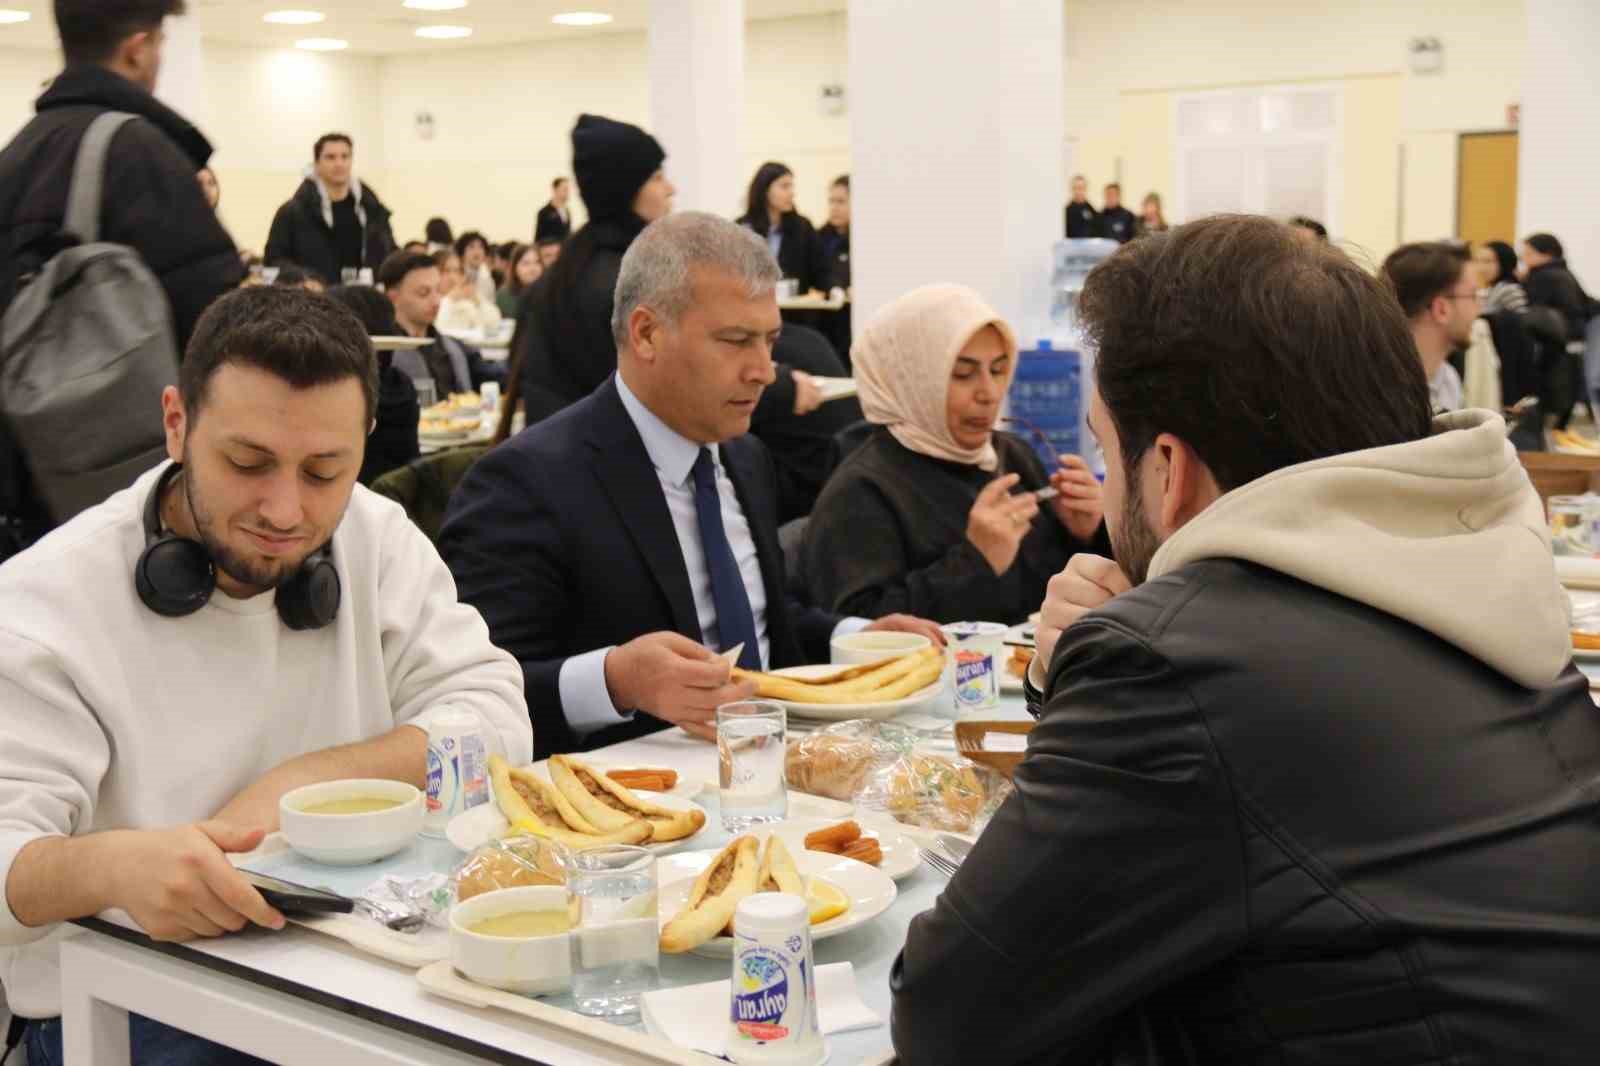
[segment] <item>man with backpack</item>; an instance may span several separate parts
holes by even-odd
[[[165,295],[166,308],[126,308],[130,315],[153,315],[152,331],[168,333],[156,343],[172,364],[162,372],[175,379],[177,358],[201,313],[219,295],[237,285],[245,275],[234,244],[207,203],[195,175],[210,159],[211,145],[197,128],[152,96],[161,64],[164,17],[184,13],[185,0],[55,0],[54,12],[67,66],[37,101],[37,114],[0,153],[0,312],[8,311],[33,277],[62,250],[78,242],[62,234],[79,146],[96,117],[112,112],[135,116],[114,131],[105,150],[101,189],[116,191],[99,202],[97,240],[130,248]],[[0,560],[41,535],[67,515],[51,504],[28,467],[38,461],[37,437],[30,439],[10,413],[21,365],[12,361],[19,338],[9,328],[0,349],[0,409],[9,413],[0,423]],[[109,388],[99,407],[109,414],[125,406],[126,394]],[[159,420],[143,406],[137,412],[151,421],[148,435],[160,441]],[[127,445],[114,458],[132,462],[145,450]],[[112,432],[91,423],[79,432],[109,437]],[[106,440],[112,453],[119,451],[116,440]],[[125,484],[143,471],[131,470]]]

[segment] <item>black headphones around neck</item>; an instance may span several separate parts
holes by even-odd
[[[140,599],[148,608],[165,617],[182,617],[196,612],[208,602],[216,584],[216,566],[204,544],[162,529],[160,510],[163,491],[183,467],[175,463],[161,474],[144,504],[145,547],[135,568],[135,586]],[[341,599],[341,583],[331,556],[331,542],[309,555],[294,575],[276,589],[275,605],[280,618],[291,630],[311,630],[323,627],[335,620]]]

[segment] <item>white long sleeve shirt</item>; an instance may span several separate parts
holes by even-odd
[[[531,759],[532,735],[518,663],[494,645],[478,612],[458,601],[453,580],[431,544],[397,505],[358,486],[333,540],[333,556],[343,587],[337,620],[321,630],[293,632],[279,620],[272,591],[243,601],[216,591],[203,609],[182,619],[163,618],[140,603],[132,574],[144,546],[142,508],[159,468],[0,567],[0,975],[13,1011],[28,1018],[59,1015],[58,927],[21,926],[2,892],[17,853],[37,838],[117,829],[168,827],[206,819],[268,770],[297,755],[378,737],[405,723],[425,729],[444,707],[469,710],[478,717],[489,741],[515,763]]]

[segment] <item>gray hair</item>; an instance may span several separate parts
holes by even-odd
[[[741,280],[752,299],[774,290],[782,273],[765,242],[750,230],[706,212],[685,212],[668,215],[650,224],[630,246],[622,260],[615,291],[611,328],[619,352],[627,346],[629,317],[638,306],[647,306],[667,321],[675,323],[692,299],[692,270],[696,267],[718,270]]]

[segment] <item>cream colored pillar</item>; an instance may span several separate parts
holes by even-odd
[[[679,210],[704,210],[727,218],[736,214],[741,186],[740,130],[743,114],[744,66],[744,0],[654,0],[649,33],[649,70],[652,132],[669,154],[664,168],[678,190],[674,206]]]

